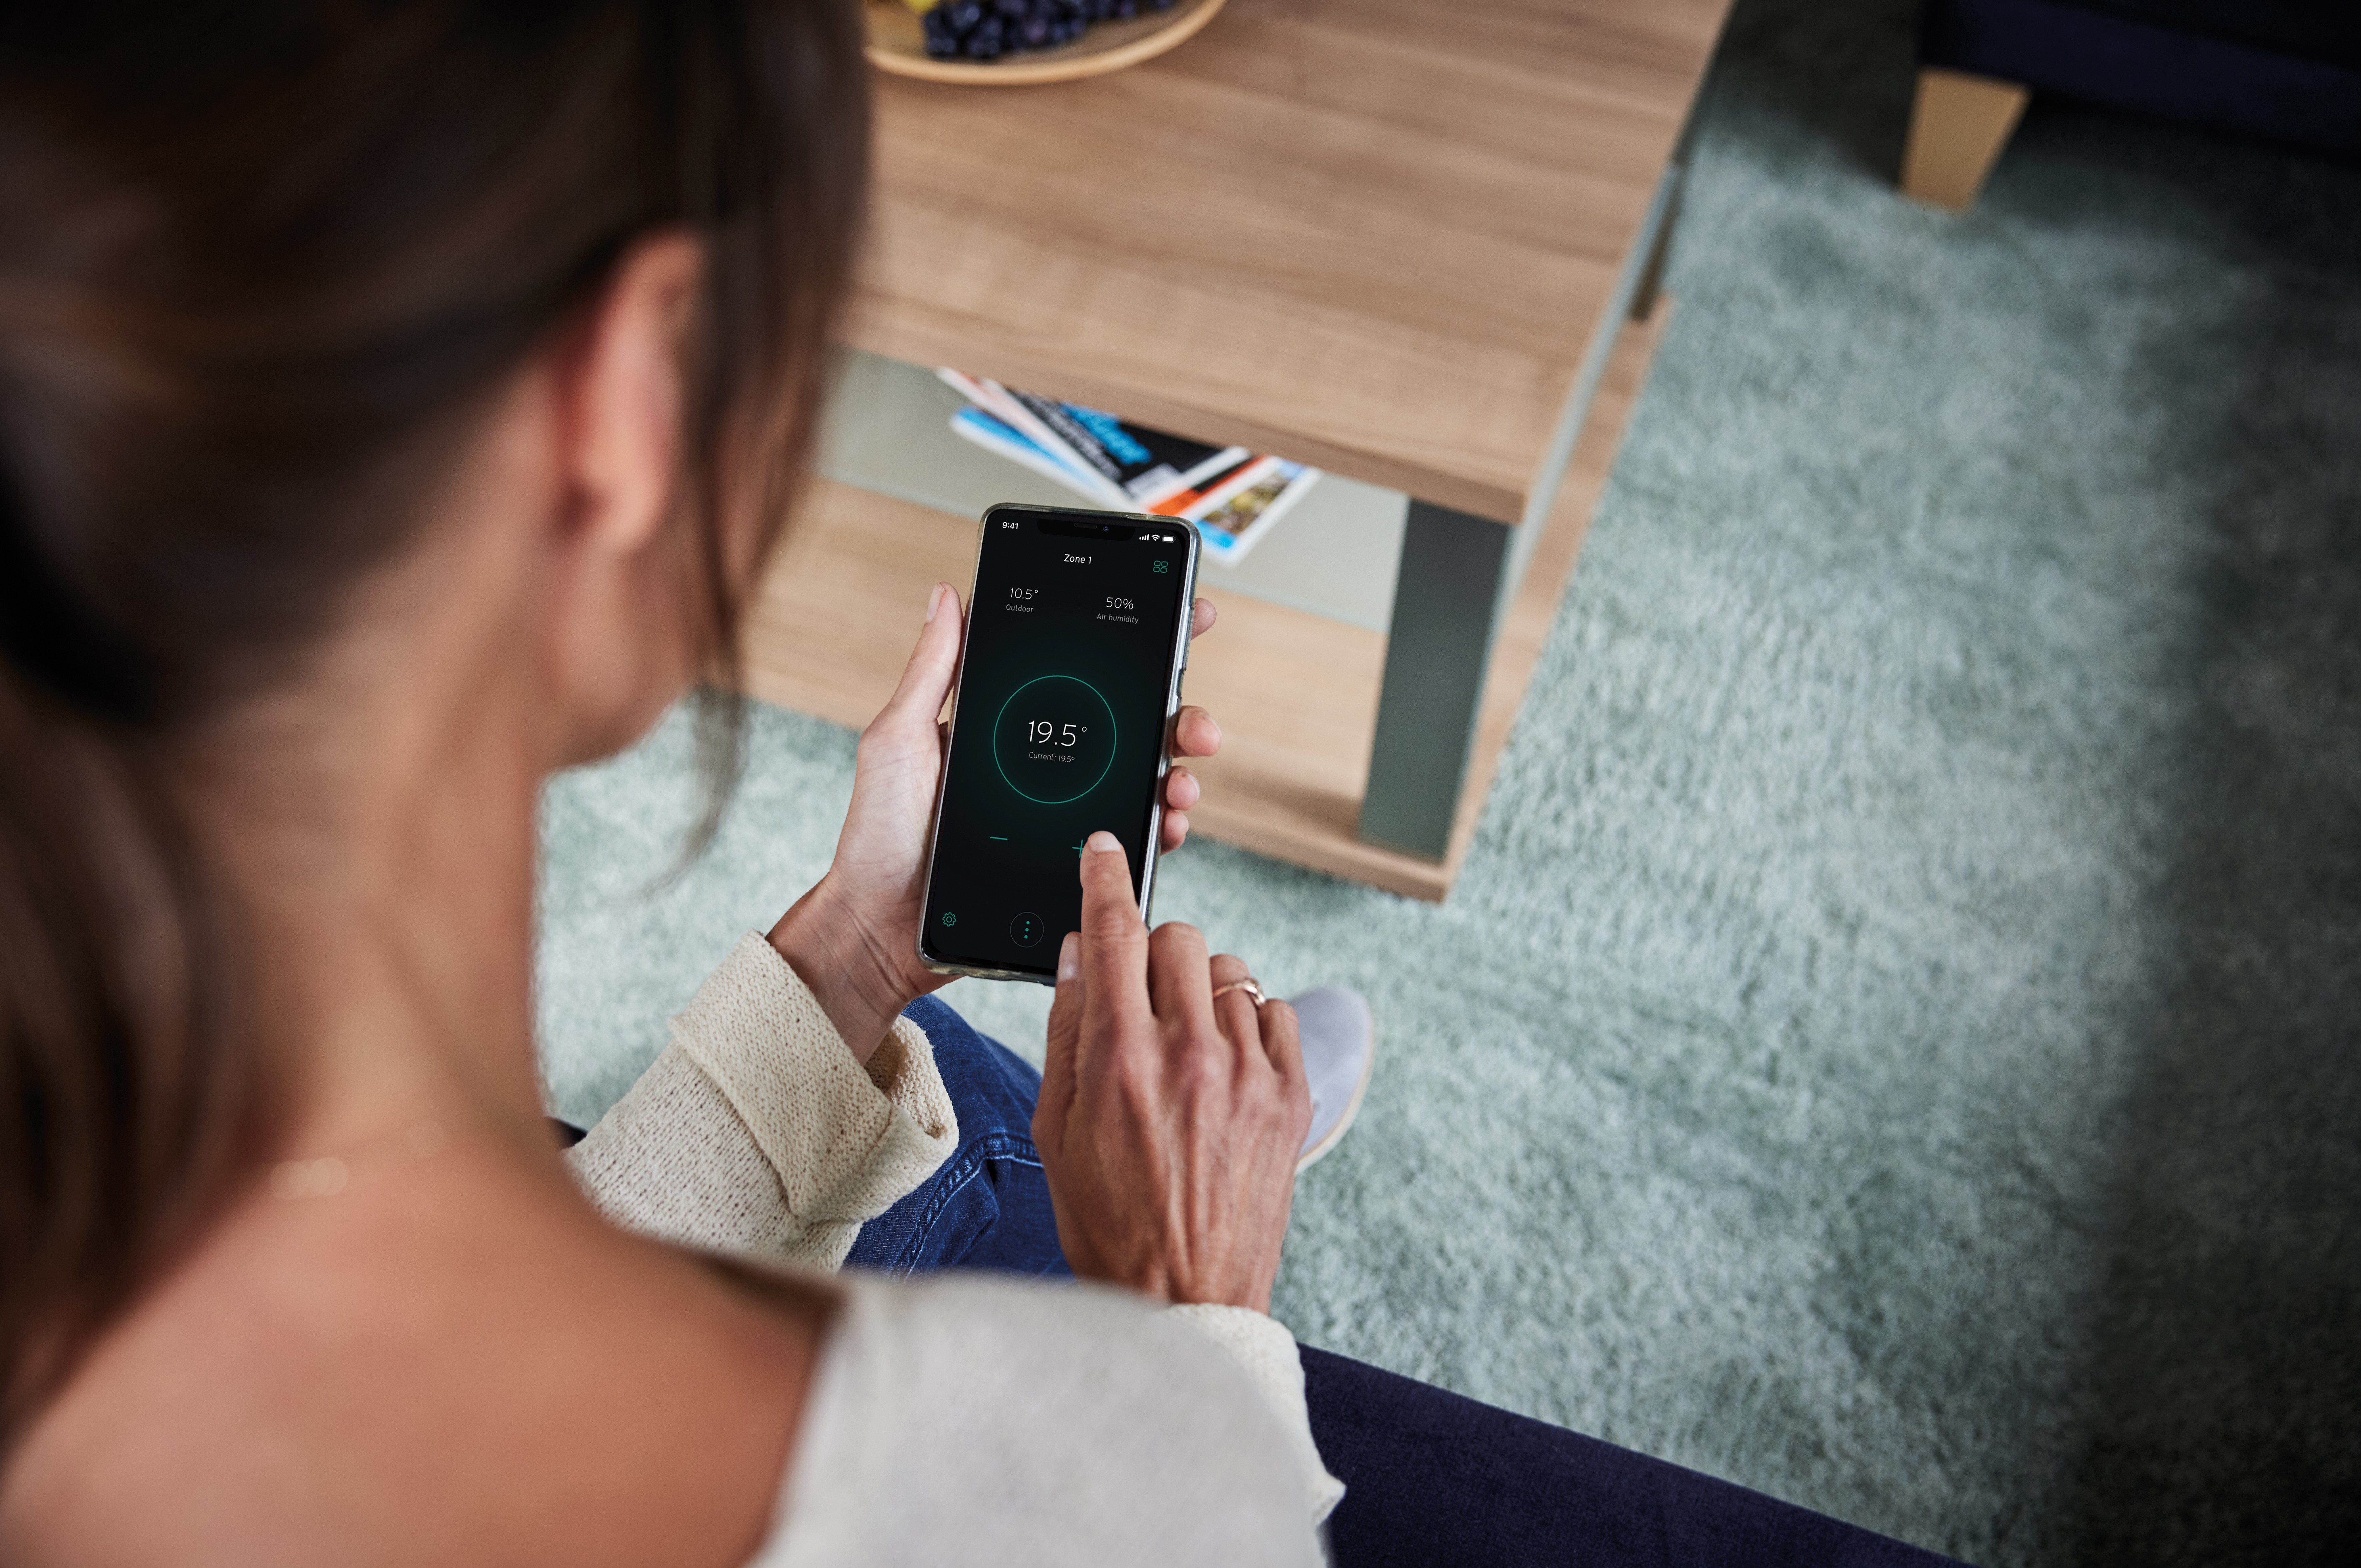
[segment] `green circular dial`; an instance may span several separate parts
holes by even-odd
[[[1105,777],[1115,757],[1117,731],[1110,704],[1090,683],[1067,675],[1044,675],[1027,682],[1010,694],[994,720],[992,749],[1004,780],[1025,799],[1045,805],[1064,805],[1091,793]]]

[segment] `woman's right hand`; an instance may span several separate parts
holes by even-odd
[[[1060,1245],[1076,1276],[1125,1285],[1167,1301],[1240,1305],[1267,1312],[1285,1234],[1297,1162],[1312,1111],[1292,1009],[1277,1000],[1258,1008],[1243,991],[1213,1000],[1213,989],[1248,976],[1244,963],[1225,954],[1209,959],[1200,932],[1176,922],[1148,933],[1138,914],[1125,851],[1111,833],[1092,834],[1081,856],[1082,931],[1066,936],[1049,1025],[1047,1065],[1032,1128],[1051,1191]]]

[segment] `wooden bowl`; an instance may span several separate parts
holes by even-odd
[[[1178,0],[1168,11],[1146,13],[1129,21],[1106,20],[1094,24],[1076,41],[1055,49],[1008,53],[992,61],[931,58],[926,53],[921,18],[897,0],[866,0],[864,10],[868,58],[879,70],[920,80],[973,85],[1016,86],[1072,81],[1121,70],[1171,49],[1199,31],[1221,10],[1225,0]]]

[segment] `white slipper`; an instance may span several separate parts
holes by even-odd
[[[1367,1001],[1358,993],[1344,987],[1321,987],[1290,1000],[1298,1016],[1301,1048],[1312,1103],[1312,1119],[1297,1168],[1299,1173],[1327,1154],[1340,1142],[1356,1116],[1369,1081],[1374,1060],[1374,1019]]]

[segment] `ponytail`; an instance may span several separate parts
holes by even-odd
[[[149,783],[162,773],[154,759],[26,681],[13,656],[0,666],[0,1457],[65,1376],[93,1332],[216,1212],[258,1152],[268,1119],[265,1083],[252,1037],[231,1016],[237,962],[235,924],[173,806]]]

